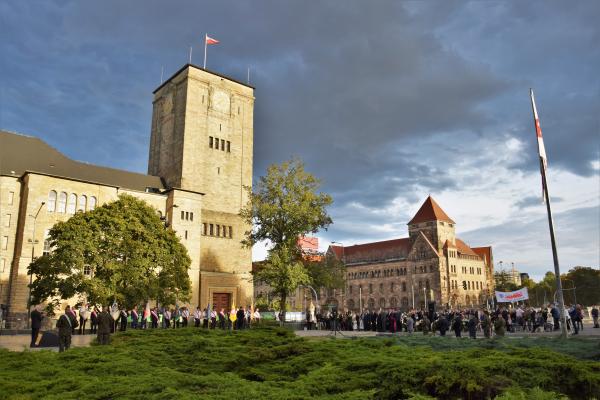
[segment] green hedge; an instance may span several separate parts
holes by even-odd
[[[347,399],[457,398],[480,399],[494,398],[511,399],[600,398],[600,343],[596,340],[570,340],[566,343],[552,338],[477,340],[417,336],[388,339],[377,338],[308,340],[296,337],[291,331],[275,328],[255,329],[238,332],[209,331],[201,329],[128,331],[114,336],[113,345],[73,349],[61,354],[49,351],[21,352],[0,351],[0,398],[21,399],[188,399],[203,398],[226,399],[297,399],[320,398]]]

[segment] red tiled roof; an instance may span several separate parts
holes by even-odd
[[[465,254],[474,256],[478,256],[478,254],[471,249],[466,243],[461,240],[457,238],[455,239],[456,243],[456,247],[459,253],[461,254]]]
[[[408,224],[413,224],[425,222],[436,221],[436,220],[454,223],[454,222],[441,208],[430,195],[428,197],[412,219]]]
[[[492,250],[491,246],[486,246],[488,247],[475,247],[471,249],[477,254],[483,259],[484,259],[486,265],[488,266],[492,264]]]
[[[318,237],[310,237],[302,236],[298,238],[297,243],[301,250],[306,251],[318,251]]]
[[[374,242],[344,247],[342,246],[330,246],[330,250],[339,258],[346,261],[346,263],[368,262],[379,261],[398,258],[406,258],[410,249],[410,243],[409,238],[401,238],[377,242]]]

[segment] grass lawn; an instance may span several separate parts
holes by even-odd
[[[275,328],[256,329],[233,333],[186,328],[177,330],[131,331],[114,336],[112,345],[73,349],[61,354],[49,351],[23,352],[0,351],[0,398],[19,399],[229,399],[298,399],[321,398],[350,399],[454,398],[485,399],[489,398],[510,399],[600,398],[600,341],[596,339],[571,339],[567,342],[549,338],[478,340],[415,336],[396,338],[333,339],[309,340],[296,337],[292,332]]]

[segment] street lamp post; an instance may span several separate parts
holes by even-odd
[[[35,261],[34,260],[35,254],[35,245],[37,242],[35,237],[36,227],[37,218],[42,208],[46,204],[42,201],[35,215],[28,215],[34,219],[32,237],[30,240],[32,247],[31,258],[31,262]],[[31,291],[32,279],[33,275],[30,271],[29,275],[30,277],[29,281],[28,298],[27,306],[28,310],[27,315],[27,329],[31,328],[30,327],[31,311]]]

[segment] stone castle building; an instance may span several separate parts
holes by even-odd
[[[473,306],[485,303],[488,296],[494,292],[492,247],[471,247],[457,237],[455,233],[455,223],[432,198],[428,197],[408,225],[409,237],[350,246],[330,246],[328,250],[345,263],[347,270],[346,287],[342,290],[329,290],[322,299],[321,305],[326,308],[333,305],[346,310],[373,309],[405,309],[423,307],[433,300],[439,306]]]
[[[72,160],[39,139],[0,130],[0,299],[9,327],[20,328],[26,324],[29,279],[27,268],[32,260],[51,250],[45,240],[49,229],[58,221],[62,221],[79,211],[85,211],[114,200],[122,193],[133,195],[153,206],[176,232],[187,249],[192,262],[189,272],[192,285],[191,306],[211,304],[226,308],[234,304],[249,304],[253,294],[251,278],[252,258],[250,249],[241,247],[242,236],[249,228],[237,214],[248,200],[245,188],[252,186],[254,88],[188,63],[154,91],[148,175],[92,165]]]

